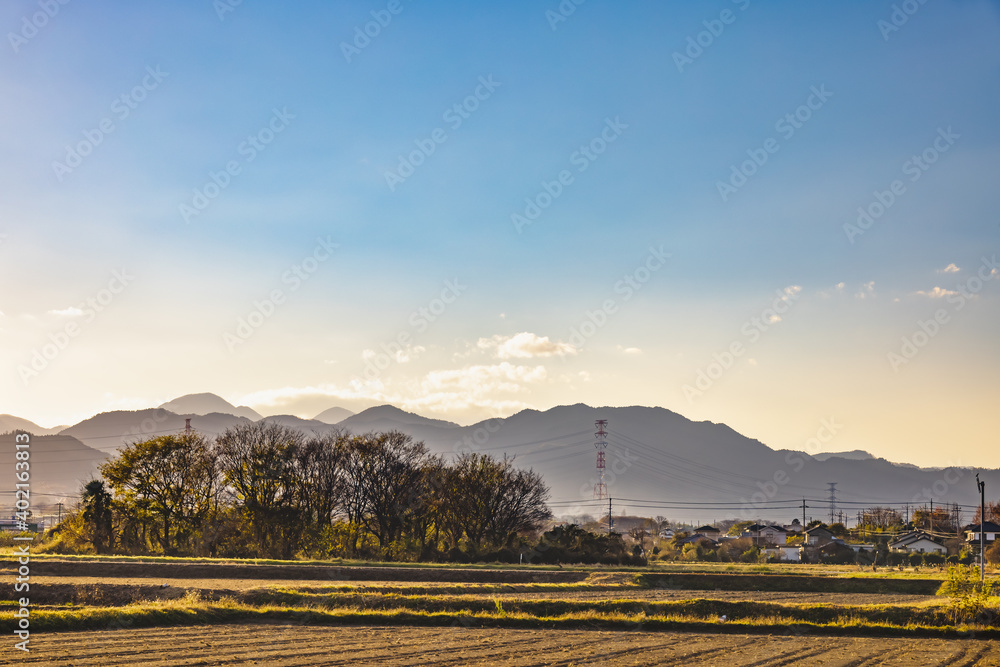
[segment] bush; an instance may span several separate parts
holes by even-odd
[[[908,554],[904,552],[889,552],[886,557],[887,564],[890,566],[895,566],[902,565],[908,562]]]
[[[931,566],[938,566],[942,565],[946,562],[946,558],[944,555],[936,553],[928,553],[924,555],[924,564]]]
[[[954,566],[948,568],[948,577],[936,594],[950,596],[953,615],[956,622],[974,620],[988,607],[988,599],[992,595],[994,582],[990,581],[980,582],[978,570],[973,567]]]
[[[924,564],[924,554],[919,552],[913,552],[908,555],[908,564],[914,567],[918,567]]]

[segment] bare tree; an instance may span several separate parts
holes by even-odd
[[[401,536],[405,528],[411,525],[413,517],[424,511],[427,492],[427,471],[436,461],[422,442],[414,442],[410,436],[397,431],[381,433],[368,433],[352,439],[351,455],[346,464],[351,487],[347,496],[347,503],[353,519],[366,527],[377,539],[380,547],[384,549]]]
[[[301,516],[296,492],[298,471],[296,462],[305,439],[300,431],[273,422],[261,421],[238,425],[228,429],[218,437],[216,447],[220,468],[227,486],[249,520],[258,547],[269,553],[273,553],[285,558],[291,557],[301,530]]]
[[[209,502],[214,493],[216,483],[214,461],[207,440],[198,433],[162,436],[129,444],[111,461],[101,466],[101,473],[121,500],[157,522],[157,540],[164,553],[171,554],[175,548],[175,535],[183,543],[202,521],[210,508]]]

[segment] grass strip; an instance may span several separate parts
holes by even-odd
[[[629,613],[591,610],[548,616],[502,610],[487,612],[439,611],[435,612],[400,609],[377,610],[297,608],[264,606],[260,607],[227,601],[220,603],[175,603],[136,605],[120,608],[90,608],[61,611],[37,611],[32,614],[32,629],[41,632],[121,629],[208,624],[254,623],[258,622],[306,625],[327,625],[350,624],[496,628],[594,629],[630,631],[677,631],[754,634],[959,638],[1000,638],[1000,628],[965,626],[930,626],[915,624],[873,623],[856,618],[844,617],[832,622],[787,621],[772,617],[752,620],[720,621],[676,614]],[[15,621],[6,614],[0,620],[0,632],[12,632]]]

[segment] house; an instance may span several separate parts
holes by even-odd
[[[774,557],[784,562],[801,562],[801,547],[797,546],[781,545],[783,546],[766,547],[761,550],[770,557]]]
[[[687,537],[677,541],[677,545],[682,548],[688,544],[702,544],[702,546],[712,548],[718,546],[718,541],[699,533],[695,533]]]
[[[982,526],[987,549],[995,542],[1000,532],[1000,525],[993,522],[987,521]],[[970,525],[965,528],[966,536],[966,541],[974,550],[978,551],[979,547],[980,533],[980,524]]]
[[[791,523],[783,526],[786,533],[799,534],[804,531],[804,527],[796,517]]]
[[[899,537],[887,545],[892,552],[916,553],[937,553],[943,555],[947,555],[947,549],[945,545],[936,538],[922,531],[912,531]]]
[[[740,537],[746,537],[753,538],[756,543],[767,543],[777,545],[783,545],[787,543],[787,533],[782,527],[758,524],[753,524],[744,529]]]
[[[714,541],[717,541],[721,535],[721,531],[713,526],[709,525],[704,525],[704,526],[696,528],[692,530],[692,534],[700,534]]]
[[[851,547],[856,553],[866,552],[867,553],[874,554],[876,549],[874,544],[848,544],[847,546]]]
[[[821,526],[815,526],[805,531],[806,539],[807,544],[815,546],[821,546],[835,540],[834,534],[827,529]]]
[[[659,531],[659,537],[662,539],[670,539],[674,537],[675,533],[674,529],[665,528]]]

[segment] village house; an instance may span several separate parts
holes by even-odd
[[[979,553],[980,543],[980,531],[981,527],[978,523],[974,525],[970,525],[965,528],[966,540],[967,544],[971,547],[975,553]],[[982,525],[983,535],[987,549],[994,544],[1000,532],[1000,525],[993,522],[987,521]]]
[[[900,536],[888,544],[889,549],[894,552],[917,553],[935,553],[943,555],[947,555],[947,547],[940,541],[936,538],[922,531],[913,531]]]
[[[721,531],[715,527],[710,525],[705,525],[700,527],[699,527],[692,530],[692,534],[700,534],[714,541],[718,541],[721,535]]]
[[[745,528],[740,537],[749,538],[753,538],[756,544],[770,544],[778,546],[787,544],[787,533],[782,527],[758,524],[753,524]]]
[[[827,529],[821,526],[815,526],[805,531],[806,537],[806,543],[813,546],[821,546],[835,540],[835,535]]]

